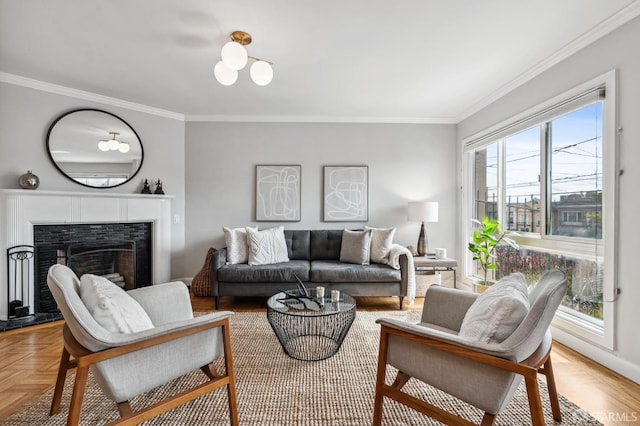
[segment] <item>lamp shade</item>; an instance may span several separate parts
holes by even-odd
[[[438,202],[429,202],[422,201],[418,202],[408,202],[408,220],[418,222],[438,222]]]

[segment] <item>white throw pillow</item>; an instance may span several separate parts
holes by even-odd
[[[154,328],[152,321],[139,303],[118,286],[107,279],[96,275],[86,274],[81,277],[80,293],[81,299],[94,319],[103,327],[112,333],[131,333]]]
[[[227,263],[230,264],[247,263],[249,254],[249,244],[248,244],[246,227],[232,229],[227,227],[223,227],[225,242],[227,250]],[[251,229],[257,230],[257,227]]]
[[[487,343],[500,343],[512,334],[526,316],[529,310],[528,290],[525,278],[521,273],[514,273],[498,281],[477,298],[466,313],[460,328],[459,336],[468,340]]]
[[[248,263],[251,265],[261,265],[288,262],[289,260],[286,242],[284,234],[284,226],[273,228],[261,231],[248,227],[246,228],[249,247]]]
[[[371,230],[359,231],[345,230],[343,231],[340,255],[340,261],[342,262],[366,265],[370,265]]]
[[[370,262],[375,263],[388,264],[390,252],[393,242],[393,238],[396,231],[396,227],[390,228],[374,228],[365,226],[365,230],[371,230]]]

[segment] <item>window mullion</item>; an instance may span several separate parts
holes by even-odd
[[[506,196],[506,177],[505,168],[506,164],[505,147],[505,138],[498,140],[497,148],[497,154],[498,158],[497,162],[498,166],[497,175],[497,182],[498,186],[497,195],[497,217],[499,221],[503,225],[507,223],[508,219],[506,216],[505,202]]]
[[[540,180],[540,205],[542,210],[540,213],[541,226],[540,224],[540,232],[541,238],[549,234],[549,230],[551,214],[551,199],[550,195],[551,191],[551,180],[550,178],[552,170],[551,157],[551,137],[552,127],[550,122],[546,122],[541,125],[540,142],[541,163],[540,168],[541,173]]]

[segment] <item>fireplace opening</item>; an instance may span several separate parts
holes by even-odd
[[[87,274],[99,275],[108,279],[125,290],[136,289],[136,245],[134,241],[110,241],[101,243],[87,244],[71,244],[64,250],[58,249],[58,263],[66,265],[73,270],[78,277]]]

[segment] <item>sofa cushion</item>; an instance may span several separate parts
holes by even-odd
[[[470,307],[465,315],[460,328],[459,336],[469,340],[487,343],[500,343],[510,336],[521,323],[529,311],[528,288],[524,276],[520,273],[515,273],[501,279],[478,297]]]
[[[401,280],[401,272],[385,265],[378,264],[366,265],[359,265],[346,263],[338,261],[324,261],[313,260],[311,264],[310,281],[319,283],[326,282],[397,282]]]
[[[311,244],[310,246],[311,260],[339,260],[342,240],[343,230],[312,230],[310,233]]]
[[[139,303],[122,289],[104,277],[90,274],[83,274],[80,280],[80,296],[88,311],[99,324],[107,330],[113,333],[132,333],[154,328],[152,321]]]
[[[396,231],[396,227],[390,228],[374,228],[365,226],[365,230],[371,230],[370,262],[373,263],[389,264],[389,256],[393,242],[393,238]]]
[[[340,256],[340,261],[343,262],[358,264],[363,265],[368,265],[370,262],[371,230],[359,231],[353,231],[344,229],[343,234]]]
[[[242,263],[248,263],[249,244],[247,240],[247,234],[246,227],[232,229],[227,227],[223,227],[224,237],[227,250],[227,262],[231,264]],[[257,227],[253,229],[257,230]]]
[[[253,265],[244,264],[224,265],[218,269],[218,280],[222,282],[296,282],[294,274],[298,276],[303,281],[309,281],[310,277],[310,266],[309,261],[301,260],[292,260],[288,262],[268,265]]]
[[[289,260],[310,260],[310,231],[306,230],[285,230],[284,232],[288,253]]]
[[[258,231],[251,228],[247,227],[247,234],[249,245],[249,258],[248,263],[251,265],[263,265],[287,262],[289,261],[288,252],[286,242],[284,235],[284,227],[280,226],[262,231]]]

